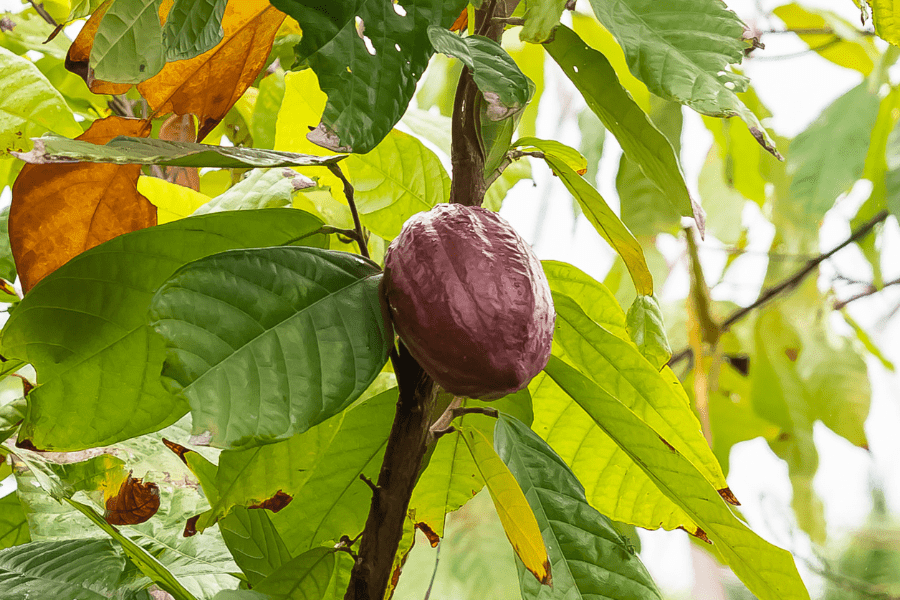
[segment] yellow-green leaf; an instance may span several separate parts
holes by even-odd
[[[791,3],[776,7],[773,13],[782,20],[788,29],[800,31],[807,30],[822,30],[824,33],[798,33],[799,38],[824,58],[840,66],[858,71],[867,76],[871,73],[879,53],[871,37],[864,36],[854,26],[830,11],[808,9],[796,3]]]
[[[500,458],[485,435],[476,429],[462,428],[459,434],[465,442],[484,479],[504,529],[515,551],[527,569],[543,584],[551,585],[550,563],[539,526],[533,512],[518,483],[506,465]]]
[[[147,198],[157,209],[157,216],[158,224],[163,224],[189,216],[198,208],[211,200],[208,196],[183,186],[155,177],[142,176],[138,179],[137,186],[138,192]]]
[[[869,4],[872,10],[872,16],[876,34],[892,44],[900,46],[900,1],[896,0],[869,0]]]

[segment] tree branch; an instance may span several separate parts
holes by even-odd
[[[755,302],[745,307],[732,312],[719,326],[720,333],[725,333],[735,324],[752,312],[768,303],[780,295],[795,288],[823,262],[847,246],[860,240],[864,237],[878,224],[885,220],[889,214],[887,210],[883,210],[856,230],[843,242],[831,250],[816,257],[792,275],[764,291]],[[684,348],[670,358],[667,364],[671,367],[692,355],[691,348]]]
[[[410,500],[427,446],[434,409],[439,388],[410,354],[401,341],[391,357],[399,388],[399,397],[395,416],[359,549],[344,600],[382,600],[391,579],[394,560],[402,536]],[[451,159],[453,170],[450,201],[473,206],[481,205],[485,193],[484,162],[477,116],[476,95],[480,93],[467,69],[463,69],[454,103],[452,127]],[[503,28],[502,24],[494,24],[491,17],[508,15],[519,0],[485,0],[476,14],[476,33],[498,40]],[[358,234],[361,229],[352,199],[352,187],[348,195]]]
[[[833,308],[835,310],[840,310],[851,303],[865,297],[873,295],[888,287],[900,284],[900,278],[898,278],[883,284],[881,288],[876,288],[875,286],[869,285],[865,291],[856,294],[844,300],[838,301],[834,303]]]

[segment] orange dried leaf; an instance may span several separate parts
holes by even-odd
[[[455,21],[451,27],[449,31],[462,31],[468,28],[468,8],[464,8],[459,17]]]
[[[122,234],[156,225],[156,208],[135,188],[141,171],[139,165],[78,163],[74,164],[25,165],[14,183],[9,218],[9,235],[11,248],[24,291],[28,291],[44,277],[78,254]],[[103,145],[117,135],[147,137],[151,122],[119,117],[109,117],[95,122],[77,139]]]
[[[192,143],[197,141],[196,130],[196,121],[193,114],[178,115],[174,114],[165,120],[160,129],[158,137],[162,140],[188,142]],[[165,180],[172,183],[198,191],[200,183],[199,169],[194,167],[163,167]]]
[[[89,60],[95,37],[101,21],[112,4],[113,0],[108,0],[98,7],[85,24],[70,47],[65,60],[65,68],[71,72],[81,77],[86,83],[91,91],[96,94],[124,94],[131,88],[131,84],[123,83],[113,83],[94,79],[93,70],[90,66]]]
[[[198,115],[199,123],[198,139],[202,140],[226,114],[252,83],[264,66],[276,33],[286,15],[271,6],[267,0],[242,0],[228,3],[222,21],[224,36],[221,42],[211,50],[192,59],[168,63],[158,75],[138,85],[138,89],[154,110],[154,117],[169,113]]]
[[[135,479],[129,474],[125,481],[121,485],[117,494],[106,500],[105,520],[112,525],[133,525],[145,522],[151,518],[160,508],[160,495],[158,486],[151,482],[143,483],[141,479]]]

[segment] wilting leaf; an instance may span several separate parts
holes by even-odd
[[[546,162],[560,178],[581,207],[585,215],[597,231],[623,259],[629,271],[638,294],[649,295],[653,294],[653,281],[640,245],[631,233],[596,190],[563,161],[553,155],[545,155]]]
[[[368,154],[349,156],[344,163],[347,175],[355,189],[354,197],[363,223],[376,234],[388,240],[397,236],[407,219],[418,212],[430,210],[435,204],[449,201],[450,179],[437,156],[414,137],[394,129]]]
[[[379,303],[380,269],[373,263],[348,253],[302,248],[267,249],[231,251],[196,261],[176,272],[159,290],[151,304],[149,318],[153,326],[166,340],[168,351],[162,377],[167,386],[187,398],[191,405],[195,433],[211,432],[211,446],[237,449],[283,440],[314,425],[343,410],[369,386],[386,362],[390,341]]]
[[[529,81],[506,51],[497,42],[481,36],[468,36],[463,38],[437,26],[430,26],[428,30],[428,36],[435,50],[456,58],[469,68],[473,78],[487,104],[486,116],[493,121],[504,120],[521,111],[530,97]]]
[[[661,369],[668,361],[672,353],[667,337],[661,309],[655,296],[638,296],[629,309],[627,316],[628,330],[632,340],[644,356],[656,369]]]
[[[614,397],[556,357],[551,356],[546,372],[588,412],[596,424],[632,458],[664,494],[681,507],[701,529],[694,534],[706,536],[714,543],[722,559],[760,600],[782,600],[786,598],[809,599],[809,594],[801,580],[790,554],[768,543],[754,533],[736,517],[693,464],[670,446],[652,429]]]
[[[516,480],[483,433],[475,429],[463,428],[459,433],[468,447],[484,479],[504,529],[517,555],[525,566],[542,585],[551,585],[551,567],[542,535],[534,514]]]
[[[23,288],[27,292],[42,279],[77,255],[119,235],[156,225],[156,209],[146,198],[137,192],[136,185],[140,172],[140,166],[71,164],[67,165],[25,165],[13,186],[9,222],[10,242]],[[150,127],[149,121],[111,117],[94,122],[76,143],[91,148],[100,148],[115,135],[148,135]]]
[[[0,499],[0,549],[2,549],[23,544],[31,540],[24,510],[15,492],[14,492]]]
[[[238,565],[247,577],[250,584],[254,587],[266,577],[291,560],[291,556],[277,531],[272,524],[267,512],[263,510],[235,507],[229,515],[218,522],[224,540]]]
[[[89,59],[96,78],[115,83],[139,83],[157,74],[165,63],[164,49],[162,42],[162,29],[158,14],[161,0],[117,0],[107,10],[95,33]]]
[[[641,168],[643,173],[661,190],[665,191],[665,196],[678,213],[684,216],[694,216],[702,233],[704,220],[703,210],[692,198],[687,188],[678,158],[670,143],[621,85],[614,69],[603,54],[590,48],[569,28],[562,26],[556,30],[554,41],[545,45],[546,49],[584,96],[588,105],[620,143],[626,156]]]
[[[103,145],[53,136],[35,139],[35,148],[32,152],[16,154],[21,160],[34,164],[68,163],[79,161],[124,165],[133,164],[144,164],[169,166],[230,168],[329,165],[345,158],[341,155],[323,157],[244,147],[231,147],[120,136],[109,140]],[[113,117],[104,120],[121,118]]]
[[[52,598],[56,600],[109,600],[109,592],[116,590],[123,600],[135,600],[146,597],[144,592],[138,592],[137,582],[126,578],[127,565],[125,557],[110,540],[65,540],[58,541],[34,542],[0,551],[0,596],[8,600],[25,600],[29,598]]]
[[[332,548],[321,548],[312,549],[283,564],[275,571],[254,587],[254,591],[265,594],[273,600],[290,600],[300,597],[314,598],[318,600],[338,600],[344,597],[345,589],[341,589],[338,573],[341,569],[348,571],[352,568],[353,560],[350,555]]]
[[[117,493],[106,500],[106,510],[104,515],[108,523],[112,525],[133,525],[145,522],[153,516],[159,510],[160,504],[159,487],[154,483],[132,478],[130,474],[122,484]]]
[[[449,28],[465,4],[465,0],[405,0],[401,3],[377,4],[361,1],[323,4],[313,0],[275,0],[274,5],[296,19],[304,34],[296,49],[298,61],[306,61],[315,72],[328,99],[319,127],[310,134],[315,142],[331,150],[364,153],[374,148],[400,119],[415,91],[416,83],[424,71],[433,52],[427,31],[430,24]]]
[[[536,434],[518,420],[502,415],[495,425],[494,443],[499,456],[508,466],[524,492],[544,536],[548,541],[548,552],[553,568],[554,579],[552,591],[539,585],[520,567],[520,585],[525,599],[587,598],[595,595],[612,600],[661,600],[662,596],[640,559],[626,546],[608,518],[598,512],[588,504],[581,484],[563,460]]]
[[[327,236],[316,233],[322,221],[298,210],[276,209],[243,213],[226,213],[194,217],[120,236],[73,259],[33,289],[2,329],[2,355],[22,359],[36,366],[40,383],[29,395],[28,413],[18,440],[29,440],[38,449],[77,450],[111,443],[159,429],[177,420],[187,411],[186,403],[163,390],[159,377],[165,354],[164,342],[146,326],[146,312],[154,292],[178,268],[195,259],[232,248],[301,243],[327,246]]]
[[[221,42],[224,36],[222,21],[226,6],[228,0],[175,0],[162,31],[162,38],[166,52],[165,57],[168,62],[190,59],[211,49]]]
[[[26,58],[17,56],[5,48],[0,47],[0,157],[11,151],[22,151],[28,148],[30,139],[47,131],[53,131],[62,135],[77,136],[81,131],[64,99],[32,62]]]
[[[709,0],[678,0],[676,9],[669,3],[646,0],[610,3],[603,0],[591,0],[591,5],[597,18],[616,38],[625,52],[631,72],[648,86],[650,91],[664,98],[685,104],[701,114],[718,117],[739,116],[749,127],[754,136],[769,152],[779,156],[771,140],[757,118],[735,94],[746,90],[748,78],[729,70],[729,65],[741,63],[746,44],[742,39],[743,25],[738,17],[722,3]]]

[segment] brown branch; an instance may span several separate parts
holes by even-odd
[[[357,241],[361,255],[369,259],[371,258],[368,250],[366,240],[354,199],[354,189],[351,184],[337,164],[330,164],[327,168],[342,181],[344,188],[344,192],[347,199],[354,222],[355,232],[354,238]]]
[[[833,310],[840,310],[851,303],[856,301],[862,298],[870,296],[880,292],[885,288],[896,285],[900,285],[900,278],[898,278],[883,284],[881,288],[877,288],[870,284],[865,291],[856,294],[844,300],[838,301],[833,305]]]
[[[829,251],[820,255],[806,263],[806,265],[790,276],[764,291],[754,303],[733,312],[719,325],[720,334],[726,332],[735,324],[757,309],[763,306],[782,294],[795,288],[823,262],[847,246],[862,239],[878,224],[885,220],[889,215],[888,211],[883,210],[857,229],[843,242]],[[691,348],[684,348],[670,358],[667,364],[671,367],[692,355]]]
[[[59,27],[60,24],[56,22],[54,18],[48,13],[41,2],[35,2],[34,0],[30,0],[30,3],[37,13],[49,24],[55,28]]]

